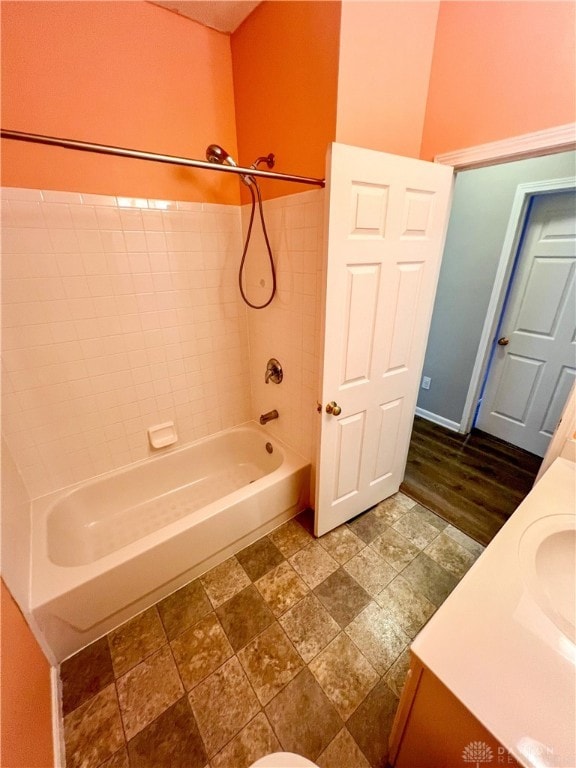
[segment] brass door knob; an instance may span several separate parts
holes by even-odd
[[[341,411],[341,407],[334,401],[331,401],[331,402],[327,404],[325,409],[327,413],[336,416],[340,415]]]
[[[509,343],[509,339],[506,337],[502,337],[496,342],[501,346],[507,346]]]

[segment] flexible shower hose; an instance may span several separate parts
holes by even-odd
[[[248,184],[252,199],[252,205],[249,223],[238,275],[239,287],[242,298],[247,305],[254,309],[262,309],[268,306],[272,301],[276,292],[276,272],[273,258],[265,223],[261,194],[256,179],[251,178],[252,183]],[[258,305],[251,302],[247,297],[243,288],[243,273],[251,235],[255,212],[256,200],[257,195],[261,223],[268,254],[272,279],[272,288],[270,296],[266,302]],[[254,185],[256,188],[256,196],[253,189]]]

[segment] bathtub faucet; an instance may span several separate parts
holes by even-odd
[[[264,425],[270,421],[278,418],[279,416],[278,411],[275,409],[261,415],[259,420],[261,425]]]

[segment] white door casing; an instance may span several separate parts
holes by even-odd
[[[417,395],[447,225],[453,178],[452,167],[334,143],[328,157],[324,346],[321,380],[321,418],[316,496],[315,534],[319,536],[396,492],[403,478]],[[326,405],[333,401],[342,409],[338,415],[326,413]]]
[[[482,430],[543,457],[558,422],[576,373],[576,198],[574,193],[559,193],[534,198],[528,229],[519,257],[519,264],[499,336],[510,340],[506,346],[496,346],[476,426]]]

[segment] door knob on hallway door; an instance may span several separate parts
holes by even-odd
[[[498,339],[498,345],[503,346],[507,346],[509,343],[509,339],[506,337],[500,337],[502,338]]]
[[[340,415],[341,411],[341,407],[334,401],[331,401],[331,402],[327,404],[325,409],[327,413],[336,416]]]

